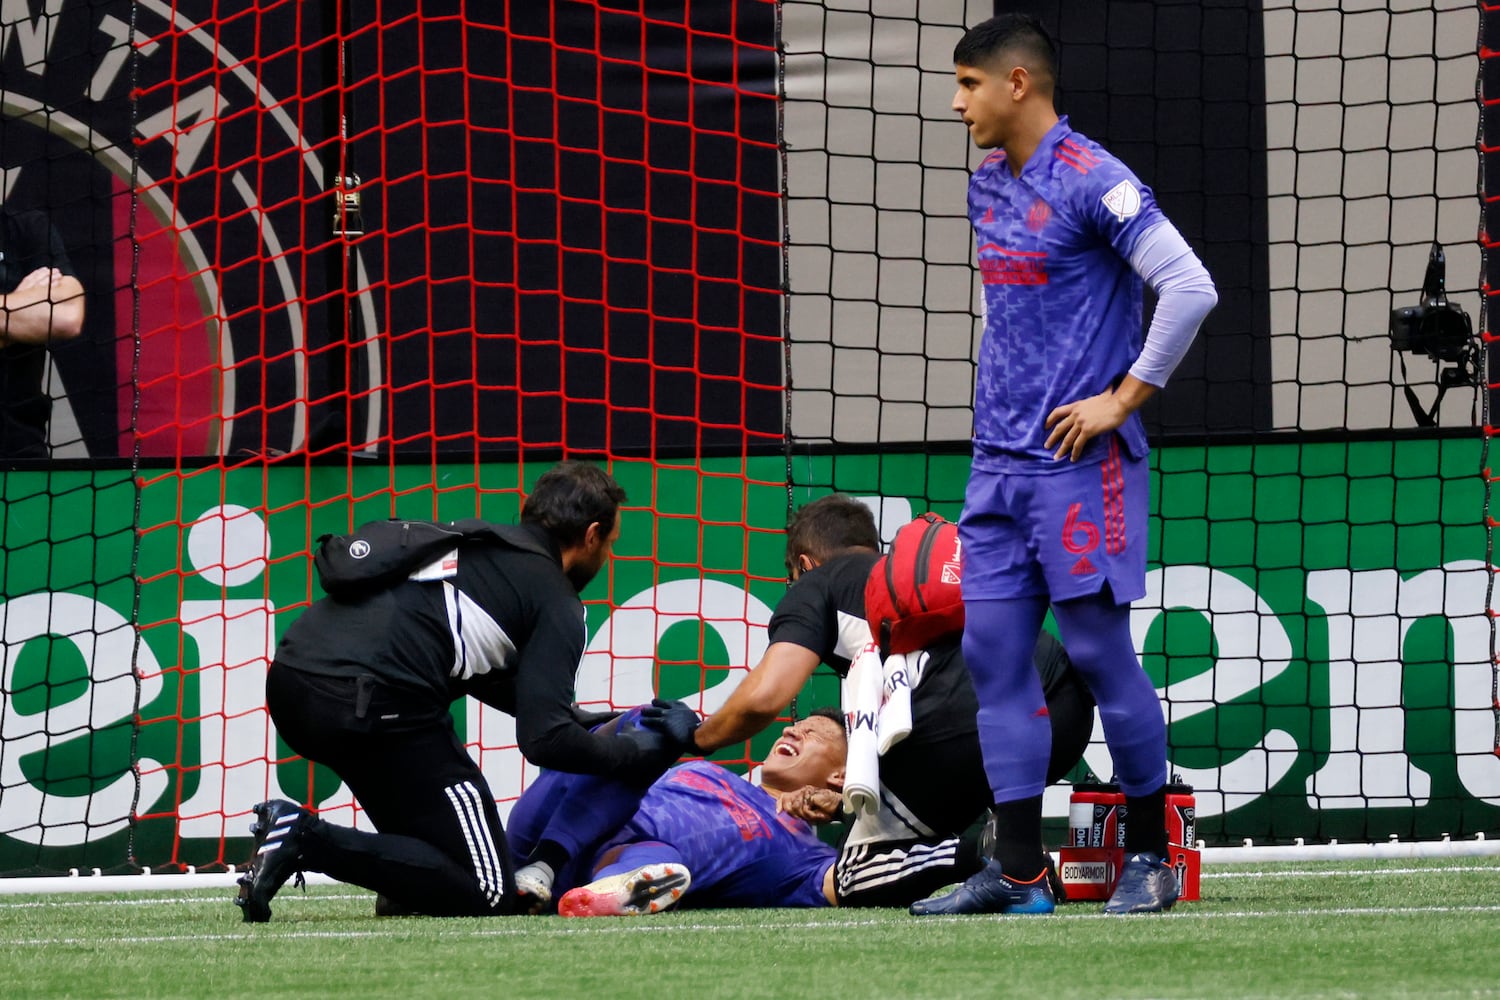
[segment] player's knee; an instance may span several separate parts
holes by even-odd
[[[966,627],[963,642],[964,659],[979,697],[983,700],[989,695],[1012,693],[1029,678],[1036,679],[1036,672],[1031,661],[1036,634],[1027,635],[1014,628],[994,627],[988,622],[977,628]]]

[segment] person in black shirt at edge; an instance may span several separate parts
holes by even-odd
[[[51,399],[43,384],[47,350],[51,344],[77,338],[82,331],[85,314],[85,292],[69,259],[60,235],[42,211],[0,209],[0,459],[49,457],[48,439]]]
[[[589,727],[607,716],[589,718],[574,705],[575,676],[585,648],[585,619],[579,593],[603,566],[619,534],[618,511],[625,492],[606,472],[588,463],[565,461],[542,475],[525,501],[519,522],[551,553],[549,557],[494,541],[465,542],[455,565],[443,558],[387,590],[356,600],[319,599],[285,632],[267,676],[267,706],[279,733],[297,755],[330,767],[351,789],[378,832],[365,832],[330,824],[290,801],[276,800],[255,805],[254,855],[236,900],[247,923],[268,921],[271,898],[293,873],[311,870],[376,891],[391,909],[440,916],[509,914],[518,905],[512,862],[491,789],[454,731],[449,704],[468,694],[515,717],[518,746],[529,762],[546,769],[610,777],[645,789],[675,761],[681,746],[649,728]]]
[[[985,818],[991,799],[977,735],[978,704],[961,651],[960,633],[928,646],[929,664],[912,694],[913,732],[879,758],[881,808],[874,816],[858,815],[840,849],[835,885],[839,906],[905,906],[981,869],[992,833]],[[705,754],[752,737],[783,713],[822,661],[842,676],[871,638],[863,607],[866,580],[879,555],[880,539],[870,508],[853,498],[836,494],[814,500],[797,512],[787,530],[787,564],[794,583],[772,613],[765,655],[722,706],[694,731],[690,750]],[[1045,690],[1053,737],[1047,781],[1057,781],[1078,763],[1092,733],[1094,700],[1057,640],[1043,631],[1033,657]],[[840,797],[835,791],[814,789],[785,799],[792,813],[813,822],[828,822],[839,815]]]

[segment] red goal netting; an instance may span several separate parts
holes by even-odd
[[[0,349],[0,873],[222,865],[242,859],[251,804],[278,793],[357,823],[356,807],[334,777],[290,756],[267,721],[262,683],[279,634],[317,592],[307,557],[316,536],[380,516],[513,518],[530,482],[562,455],[605,462],[631,495],[612,569],[587,592],[590,636],[577,693],[588,704],[630,705],[660,693],[712,712],[765,649],[766,623],[785,586],[782,533],[788,508],[835,488],[868,500],[887,533],[926,508],[954,517],[962,501],[980,313],[964,186],[978,154],[951,109],[953,43],[997,5],[981,0],[837,6],[812,0],[475,2],[7,0],[0,8],[0,271],[8,310],[32,303]],[[1171,764],[1198,788],[1199,834],[1212,842],[1461,837],[1493,830],[1500,816],[1487,398],[1496,49],[1492,4],[1036,1],[1003,5],[1046,18],[1063,52],[1062,110],[1139,172],[1215,274],[1222,303],[1149,420],[1155,452],[1150,593],[1132,612],[1137,645],[1168,712]],[[530,780],[506,715],[460,704],[454,718],[504,806]],[[1449,337],[1392,322],[1392,310],[1425,305],[1434,243],[1445,253],[1447,302],[1476,320],[1481,334]],[[53,266],[84,289],[52,295],[22,281]],[[836,703],[836,683],[819,673],[796,707]],[[744,770],[775,733],[720,755]],[[1068,791],[1049,790],[1048,815],[1059,821]],[[1109,768],[1100,742],[1086,766]]]

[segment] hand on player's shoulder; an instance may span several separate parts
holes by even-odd
[[[777,797],[777,811],[789,814],[813,824],[821,824],[830,822],[838,816],[841,808],[841,798],[838,792],[825,788],[816,788],[812,786],[805,786],[794,791],[780,793]]]

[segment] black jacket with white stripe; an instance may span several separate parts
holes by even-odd
[[[279,665],[317,675],[351,678],[364,676],[410,700],[414,715],[438,716],[455,700],[468,694],[516,718],[517,743],[525,757],[536,766],[581,774],[625,774],[643,764],[647,750],[631,740],[588,731],[573,706],[576,676],[586,644],[585,609],[563,570],[558,544],[543,528],[524,525],[543,542],[547,556],[490,541],[465,542],[454,564],[442,561],[389,589],[353,601],[325,597],[313,603],[288,629],[275,653]]]

